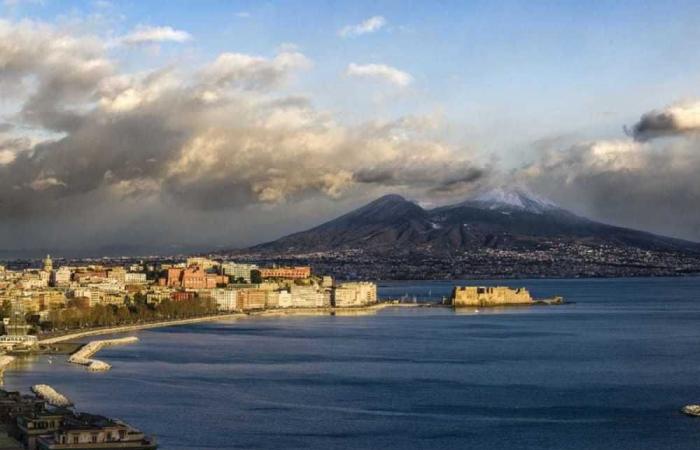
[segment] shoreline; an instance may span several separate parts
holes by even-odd
[[[58,336],[38,340],[39,345],[45,345],[69,341],[86,337],[110,334],[116,334],[147,329],[190,324],[220,320],[225,320],[246,317],[245,313],[232,313],[230,314],[222,314],[192,318],[171,320],[141,324],[126,325],[106,328],[92,329],[83,331],[73,332]]]
[[[434,303],[428,302],[402,303],[394,299],[369,305],[350,307],[282,308],[220,314],[193,318],[171,320],[141,324],[127,325],[73,332],[58,336],[38,340],[38,345],[48,345],[72,341],[87,337],[96,336],[127,333],[132,331],[209,322],[240,319],[288,317],[295,316],[303,317],[322,316],[355,316],[370,315],[387,308],[451,308],[455,310],[466,309],[475,307],[492,308],[506,308],[536,306],[551,306],[564,304],[567,302],[551,302],[547,300],[536,300],[532,303],[522,304],[491,305],[460,307],[455,307],[449,304]]]
[[[223,320],[240,319],[258,317],[312,316],[335,315],[343,316],[372,314],[388,307],[421,307],[444,306],[424,303],[394,303],[388,301],[371,305],[352,307],[337,308],[333,307],[272,309],[247,312],[249,313],[238,312],[226,314],[221,314],[192,318],[171,320],[141,324],[126,325],[72,332],[62,335],[38,340],[38,345],[47,345],[81,339],[85,337],[124,333],[148,329],[216,321]]]

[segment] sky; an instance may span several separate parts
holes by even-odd
[[[324,221],[387,193],[398,193],[428,208],[463,200],[498,185],[522,185],[572,211],[599,221],[700,241],[700,49],[699,2],[658,2],[302,1],[114,1],[0,0],[0,255],[40,253],[78,254],[172,252],[241,247],[262,242]]]

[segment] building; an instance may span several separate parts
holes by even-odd
[[[290,292],[292,299],[292,303],[293,307],[299,307],[312,308],[325,307],[330,305],[330,300],[323,291],[318,290],[316,286],[304,286],[292,285],[290,288]]]
[[[529,304],[533,303],[533,299],[526,288],[517,288],[515,289],[501,286],[497,287],[458,286],[454,288],[452,296],[452,303],[455,307],[464,306],[491,306],[521,304]]]
[[[236,309],[244,311],[249,310],[264,309],[266,306],[268,291],[257,289],[243,289],[238,292],[237,296]]]
[[[121,283],[125,283],[126,274],[126,270],[122,267],[114,267],[109,270],[108,274],[108,278],[113,279]]]
[[[235,281],[242,279],[247,283],[251,283],[251,271],[258,269],[258,266],[254,264],[246,264],[240,263],[226,262],[221,265],[222,274],[227,276],[231,278]]]
[[[217,262],[209,259],[205,257],[190,257],[192,258],[187,258],[186,263],[186,267],[198,267],[205,271],[209,271],[215,268],[218,264]]]
[[[293,307],[293,302],[291,293],[287,290],[277,291],[277,308],[288,308]]]
[[[53,262],[50,256],[51,255],[47,255],[45,259],[43,261],[43,271],[46,272],[51,273],[53,270]]]
[[[196,293],[191,291],[172,291],[170,294],[170,299],[174,301],[185,301],[192,300],[196,297]]]
[[[51,433],[40,436],[36,442],[36,449],[42,450],[112,449],[131,450],[154,450],[158,447],[155,438],[145,436],[143,432],[117,419],[111,419],[102,416],[83,413],[66,414],[60,427]]]
[[[336,307],[347,307],[360,306],[377,303],[377,288],[375,283],[369,282],[352,282],[350,283],[343,283],[333,289],[333,305]]]
[[[237,295],[238,291],[234,289],[217,288],[211,291],[211,295],[212,299],[216,302],[217,306],[220,311],[234,311],[237,307]]]
[[[83,270],[81,271],[76,271],[73,275],[73,280],[79,283],[100,282],[108,278],[108,272],[105,270]]]
[[[209,289],[217,287],[217,284],[227,284],[225,278],[217,275],[206,272],[198,266],[193,266],[184,269],[180,268],[171,268],[167,269],[165,279],[159,283],[169,287],[179,287],[187,289]]]
[[[164,300],[170,299],[171,294],[173,290],[169,288],[154,286],[146,293],[146,302],[149,304],[158,304]]]
[[[5,335],[0,336],[0,348],[7,350],[18,350],[22,351],[26,350],[30,350],[38,346],[38,338],[34,335],[30,335],[31,327],[26,321],[25,312],[21,307],[17,307],[13,305],[12,311],[10,313],[10,317],[3,319]]]
[[[39,437],[58,430],[62,426],[66,410],[52,411],[44,409],[39,411],[28,414],[17,416],[16,423],[18,430],[18,437],[27,450],[35,450],[38,448],[37,443]]]
[[[48,310],[52,310],[59,309],[65,307],[66,303],[66,297],[63,291],[57,290],[45,290],[40,292],[35,296],[38,297],[39,309],[41,311]]]
[[[295,279],[303,279],[311,277],[311,268],[308,266],[297,266],[295,267],[285,267],[263,268],[259,268],[260,274],[263,279],[268,278]]]
[[[145,273],[139,272],[126,272],[124,282],[127,284],[143,284],[147,282],[147,277]]]
[[[72,275],[72,269],[66,266],[63,266],[53,272],[52,280],[52,284],[57,287],[65,287],[69,285],[71,281]]]

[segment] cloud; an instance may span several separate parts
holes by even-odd
[[[631,134],[637,141],[645,141],[665,136],[671,136],[700,131],[700,102],[690,102],[673,105],[660,110],[656,110],[648,112],[642,115],[639,121],[632,126]]]
[[[370,120],[349,126],[331,113],[314,108],[311,97],[287,94],[290,83],[313,65],[299,50],[285,49],[271,56],[226,52],[199,66],[168,66],[132,73],[109,56],[110,47],[100,38],[41,23],[0,21],[0,94],[13,97],[17,108],[10,116],[15,127],[4,130],[0,144],[0,204],[5,224],[14,223],[14,230],[26,230],[26,224],[51,222],[57,236],[100,235],[108,230],[121,240],[139,230],[140,239],[148,243],[157,236],[191,237],[193,231],[176,227],[184,221],[196,226],[198,239],[211,241],[231,228],[231,212],[250,211],[265,205],[305,204],[309,199],[338,202],[363,192],[402,191],[430,196],[434,192],[463,192],[485,172],[436,136],[440,118],[410,115],[392,120]],[[100,215],[93,228],[84,223],[76,225],[74,218]],[[9,233],[0,243],[12,241],[17,233]],[[229,225],[225,226],[206,219],[215,217]],[[142,217],[152,217],[147,228]],[[33,134],[29,139],[18,132]]]
[[[410,85],[413,81],[413,77],[408,73],[387,65],[381,64],[369,64],[361,65],[353,63],[350,63],[346,70],[346,75],[352,77],[374,79],[386,82],[402,88]]]
[[[558,203],[571,207],[582,215],[606,222],[638,229],[653,230],[659,233],[700,241],[700,211],[697,207],[700,202],[700,180],[696,175],[700,169],[700,141],[695,135],[676,141],[641,142],[630,139],[600,140],[579,143],[563,148],[552,147],[544,150],[538,160],[518,171],[515,176]]]
[[[235,13],[236,17],[246,19],[251,17],[251,13],[250,13],[246,11],[241,11],[239,12]]]
[[[338,35],[342,37],[353,37],[376,32],[378,31],[386,25],[386,21],[384,17],[380,16],[373,16],[358,24],[345,26],[338,31]]]
[[[283,51],[271,59],[239,53],[226,53],[219,55],[213,63],[207,65],[201,72],[204,81],[221,87],[227,85],[234,85],[252,90],[270,88],[282,82],[292,71],[309,68],[312,64],[310,60],[300,52],[294,51]]]
[[[168,42],[181,43],[191,40],[191,35],[185,31],[173,29],[172,27],[166,26],[155,27],[151,26],[140,26],[125,36],[120,39],[124,44],[131,45],[137,45]]]

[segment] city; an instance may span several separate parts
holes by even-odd
[[[422,450],[426,449],[533,450],[694,450],[700,441],[700,151],[700,1],[600,0],[595,2],[504,0],[262,0],[0,0],[0,450]]]
[[[127,266],[99,264],[63,265],[56,267],[48,254],[40,266],[13,270],[0,265],[0,294],[4,332],[0,339],[0,346],[9,356],[45,351],[41,343],[55,342],[63,334],[107,327],[164,322],[171,325],[177,320],[202,317],[225,318],[226,314],[256,312],[267,310],[324,311],[370,307],[378,304],[376,283],[361,281],[335,283],[331,276],[314,276],[309,266],[281,267],[260,267],[254,264],[215,261],[204,257],[192,257],[180,262],[133,263]],[[155,440],[121,421],[74,411],[66,408],[68,401],[53,402],[51,396],[43,398],[0,390],[0,423],[5,423],[7,436],[15,437],[29,450],[49,450],[69,448],[70,444],[80,444],[80,448],[111,448],[147,450],[156,448]],[[109,370],[109,364],[80,357],[77,352],[69,360],[89,365],[90,370]]]

